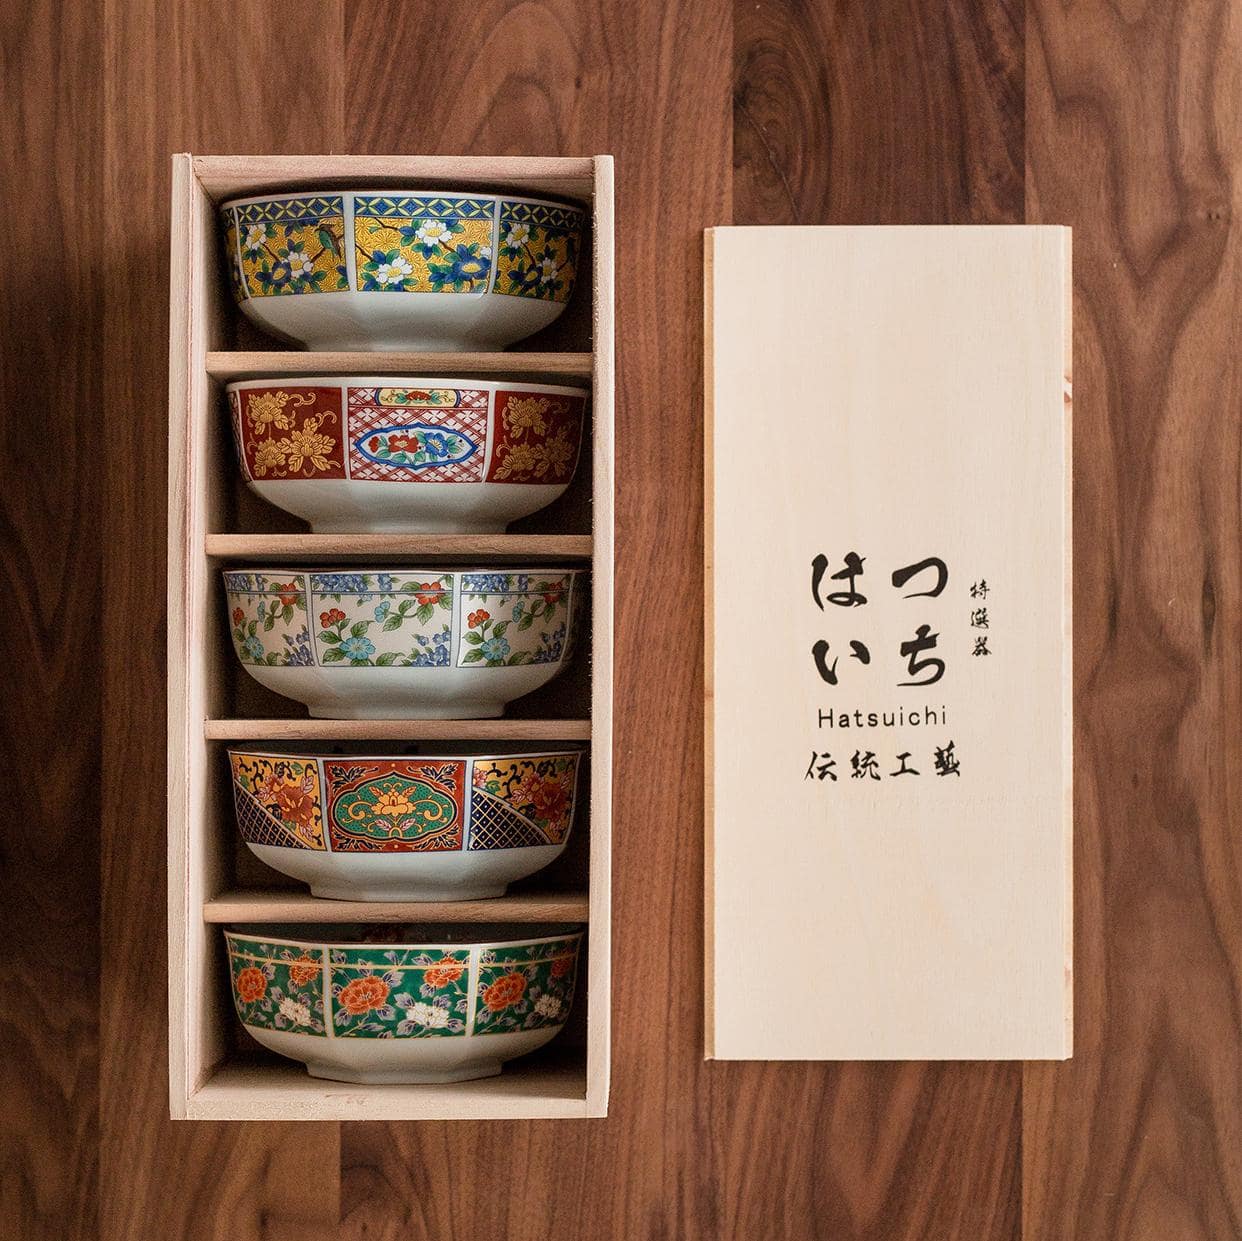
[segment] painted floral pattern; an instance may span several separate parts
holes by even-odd
[[[324,843],[319,767],[313,760],[232,752],[230,759],[239,824],[244,838],[252,843],[273,844],[322,850]]]
[[[261,1028],[321,1036],[326,1033],[323,992],[323,952],[318,949],[268,943],[226,933],[232,990],[236,1011],[244,1024]]]
[[[357,480],[417,482],[480,482],[563,486],[572,479],[580,448],[586,398],[570,394],[498,389],[493,397],[486,389],[341,387],[323,384],[294,386],[274,385],[235,388],[228,395],[234,437],[244,476],[253,482],[351,478]]]
[[[234,217],[234,254],[229,255],[231,265],[240,254],[241,284],[249,297],[348,290],[349,282],[345,261],[343,200],[338,197],[317,197],[247,204],[225,210]]]
[[[393,292],[496,293],[562,303],[570,298],[580,260],[580,239],[584,215],[572,206],[437,195],[356,195],[351,244],[354,261],[353,285],[346,255],[344,200],[338,195],[310,196],[225,207],[222,232],[231,282],[237,298],[344,291]]]
[[[518,202],[506,202],[501,204],[496,278],[494,288],[497,293],[561,302],[567,301],[573,289],[579,258],[579,240],[583,213],[573,208]]]
[[[557,576],[544,577],[527,574],[490,573],[462,575],[462,612],[464,622],[459,665],[480,664],[493,667],[555,662],[561,659],[565,643],[569,608],[570,578]]]
[[[352,388],[348,390],[349,432],[349,474],[352,479],[405,482],[481,482],[488,426],[489,392],[483,389]]]
[[[380,464],[400,466],[413,470],[422,470],[460,461],[477,451],[477,446],[461,435],[418,422],[374,431],[358,448]]]
[[[314,664],[307,621],[306,576],[297,574],[279,577],[262,574],[226,572],[224,578],[231,625],[231,634],[237,655],[243,664],[277,666],[304,666]]]
[[[563,662],[567,657],[570,624],[577,614],[574,573],[494,572],[463,574],[418,570],[387,572],[280,573],[225,571],[224,576],[230,631],[239,659],[246,665],[348,667],[451,667],[456,649],[458,666],[500,667]],[[462,600],[454,609],[459,588]]]
[[[444,1037],[465,1035],[469,1005],[470,949],[390,948],[375,946],[330,949],[331,996],[333,1033],[338,1037]]]
[[[578,457],[585,402],[583,398],[521,392],[497,391],[496,398],[494,441],[487,481],[510,483],[565,484],[572,478]]]
[[[318,609],[316,643],[323,665],[423,667],[449,666],[452,632],[453,574],[315,574],[310,577]]]
[[[225,931],[232,995],[240,1021],[255,1028],[323,1036],[358,1038],[415,1038],[456,1037],[525,1031],[564,1025],[572,1008],[581,935],[541,943],[493,947],[356,945],[326,949],[311,945],[273,943]],[[327,993],[324,989],[325,963],[329,974]]]
[[[439,760],[395,759],[390,761],[370,760],[364,763],[335,760],[325,762],[329,803],[329,828],[332,850],[344,852],[423,852],[460,850],[463,843],[465,760]]]
[[[224,224],[224,242],[226,262],[230,285],[235,300],[240,302],[245,296],[242,273],[239,265],[238,234],[235,209],[229,208],[222,213]]]
[[[474,761],[471,781],[477,794],[482,793],[505,803],[539,828],[548,843],[559,844],[567,837],[572,820],[578,768],[578,754],[562,754],[531,758],[517,757]]]
[[[253,481],[272,481],[299,478],[342,478],[346,476],[339,387],[326,387],[244,389],[233,393],[234,428],[245,474]]]
[[[492,264],[492,203],[483,199],[427,197],[376,197],[355,199],[354,239],[359,286],[362,291],[391,292],[412,291],[467,293],[485,290],[490,280]]]
[[[255,845],[340,852],[453,852],[564,844],[570,831],[575,808],[579,752],[568,752],[496,758],[319,758],[230,750],[229,757],[237,822],[243,839]]]
[[[579,940],[575,938],[543,944],[506,946],[481,952],[477,989],[474,1034],[509,1033],[563,1024],[571,1008],[575,983]]]
[[[368,392],[372,401],[382,407],[407,408],[442,408],[455,406],[461,403],[461,397],[464,390],[444,388],[427,389],[403,387],[389,387],[383,388],[361,390]]]

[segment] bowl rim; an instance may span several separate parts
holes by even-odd
[[[221,929],[230,946],[234,938],[297,948],[324,948],[328,949],[374,948],[378,951],[465,950],[538,946],[572,939],[579,951],[587,928],[582,924],[572,924],[570,929],[560,933],[534,937],[520,936],[510,939],[485,939],[454,942],[429,939],[402,942],[366,943],[337,938],[303,936],[296,938],[260,934],[264,926],[282,926],[278,924],[254,924],[253,931],[248,927],[240,930],[228,925]]]
[[[217,206],[218,211],[261,203],[288,201],[294,199],[335,196],[370,197],[451,197],[489,199],[495,202],[513,202],[574,210],[585,218],[589,209],[585,204],[571,199],[564,201],[540,196],[463,188],[417,187],[389,187],[352,187],[308,188],[231,198],[221,201]]]
[[[273,576],[323,574],[440,574],[451,573],[468,575],[477,574],[534,575],[585,576],[591,571],[584,567],[549,565],[530,566],[514,565],[464,565],[451,563],[447,564],[406,566],[398,564],[380,565],[319,565],[295,567],[288,565],[265,566],[245,565],[228,566],[219,570],[222,576],[234,573]]]
[[[451,760],[478,760],[486,762],[508,759],[584,756],[589,752],[584,748],[562,748],[536,747],[504,753],[493,752],[470,754],[440,752],[412,754],[376,754],[366,753],[334,754],[312,753],[305,750],[275,750],[225,745],[225,751],[231,757],[235,755],[259,758],[293,759],[300,761],[385,762],[407,761],[416,762],[437,762]]]
[[[287,375],[270,378],[250,378],[231,381],[225,385],[225,392],[248,390],[255,387],[275,388],[315,386],[325,381],[332,381],[328,386],[377,387],[384,386],[425,387],[473,387],[493,391],[497,390],[533,392],[583,397],[589,401],[592,388],[565,385],[536,383],[491,377],[380,375],[358,375],[314,374],[310,375]],[[489,409],[489,416],[494,416],[494,410]]]

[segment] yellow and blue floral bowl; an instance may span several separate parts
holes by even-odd
[[[506,752],[471,754],[439,747],[413,755],[322,754],[231,748],[229,755],[237,823],[250,851],[274,869],[308,883],[314,896],[359,901],[475,900],[502,896],[508,884],[546,867],[566,849],[577,806],[580,751],[503,747]]]
[[[496,925],[372,928],[341,926],[255,926],[225,932],[233,1004],[244,1027],[263,1047],[305,1063],[311,1076],[354,1083],[432,1084],[498,1075],[503,1062],[534,1051],[551,1040],[565,1024],[572,1006],[582,933],[574,928],[529,926],[519,934]]]
[[[239,462],[250,487],[263,499],[308,521],[315,532],[492,533],[556,500],[568,487],[577,465],[587,394],[586,389],[511,381],[436,377],[304,376],[234,382],[226,387]]]
[[[230,630],[238,660],[255,679],[275,692],[307,704],[311,716],[340,719],[393,718],[493,718],[502,715],[506,703],[543,686],[563,669],[572,655],[574,633],[585,607],[586,571],[561,568],[449,568],[247,569],[222,572]]]
[[[309,190],[233,200],[221,206],[222,239],[232,288],[241,310],[263,329],[298,344],[317,350],[501,350],[554,322],[570,298],[579,266],[584,213],[580,207],[536,198],[456,190],[389,190]]]

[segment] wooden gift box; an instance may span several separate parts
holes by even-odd
[[[582,1117],[606,1114],[609,1076],[609,1015],[613,530],[613,198],[611,157],[181,156],[173,159],[171,267],[168,661],[169,1084],[173,1118],[322,1120]],[[285,350],[243,320],[223,280],[217,204],[231,197],[287,188],[358,185],[427,187],[435,183],[564,196],[589,204],[589,223],[576,290],[565,313],[550,327],[506,353],[321,353]],[[317,535],[247,492],[233,455],[222,384],[234,379],[290,373],[359,373],[517,377],[593,385],[583,449],[575,480],[561,500],[499,535]],[[591,568],[591,615],[573,666],[545,688],[514,703],[499,721],[339,721],[307,719],[303,707],[264,690],[240,667],[229,645],[219,570],[230,564],[362,562],[428,559],[582,564]],[[356,1086],[310,1078],[301,1064],[255,1048],[232,1012],[220,924],[258,922],[548,921],[586,922],[589,933],[571,1022],[545,1049],[509,1063],[501,1076],[449,1086]],[[568,849],[556,863],[492,901],[425,904],[367,904],[319,899],[251,858],[236,830],[224,749],[232,741],[590,741],[589,780]]]
[[[707,233],[706,577],[706,1055],[744,1060],[1023,1060],[1067,1058],[1072,1040],[1071,234],[1057,225],[725,227]],[[737,605],[738,582],[749,582],[762,565],[762,607]],[[771,461],[754,468],[756,425],[767,431]]]

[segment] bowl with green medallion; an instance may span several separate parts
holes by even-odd
[[[250,675],[271,690],[306,704],[312,717],[343,719],[388,718],[493,718],[502,715],[506,704],[543,686],[561,671],[572,656],[574,635],[585,609],[586,571],[559,567],[501,568],[494,567],[399,567],[338,569],[270,568],[224,570],[223,579],[230,632],[237,657]]]
[[[504,1062],[542,1048],[565,1026],[573,1003],[582,931],[576,927],[533,924],[522,929],[479,924],[372,927],[343,925],[251,926],[224,931],[231,992],[239,1021],[257,1042],[274,1052],[303,1062],[312,1077],[362,1084],[438,1084],[498,1075]]]
[[[579,205],[520,195],[445,188],[309,189],[229,200],[219,208],[225,265],[237,304],[248,318],[277,337],[314,350],[487,351],[503,349],[553,323],[569,302],[580,266],[584,211]]]
[[[231,748],[228,753],[237,824],[250,850],[267,865],[307,884],[314,896],[359,901],[464,901],[503,896],[509,884],[541,870],[565,852],[578,805],[581,749],[496,746],[483,753],[439,745],[420,748],[418,753],[339,753]]]

